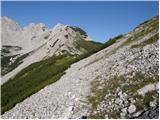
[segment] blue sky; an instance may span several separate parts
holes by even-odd
[[[85,30],[92,39],[96,41],[103,42],[107,41],[108,39],[120,34],[126,33],[130,31],[139,24],[152,17],[158,15],[158,1],[150,2],[152,1],[144,2],[37,2],[29,1],[27,2],[2,2],[1,6],[2,10],[2,16],[7,16],[19,23],[22,27],[26,26],[30,23],[37,23],[41,22],[45,24],[50,28],[54,27],[57,23],[60,23],[80,27]]]

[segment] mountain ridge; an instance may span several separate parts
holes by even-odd
[[[84,40],[89,38],[85,32],[85,35],[79,33],[81,32],[77,31],[76,31],[67,25],[59,24],[58,24],[52,29],[48,29],[45,25],[41,23],[37,24],[32,23],[27,27],[23,28],[20,28],[18,24],[12,20],[6,17],[1,18],[2,24],[2,59],[6,57],[11,56],[11,58],[16,55],[20,57],[20,56],[27,56],[25,57],[26,58],[22,57],[22,63],[19,63],[17,68],[17,64],[15,70],[14,67],[10,68],[2,68],[2,71],[4,71],[2,75],[4,75],[2,78],[2,84],[15,75],[21,70],[31,64],[35,62],[37,62],[52,56],[55,55],[60,55],[64,54],[69,53],[76,56],[87,52],[91,50],[87,49],[86,48],[86,47],[81,44],[81,42],[91,48],[93,48],[102,45],[86,40],[88,41]],[[12,49],[16,46],[20,47],[19,51],[12,51],[12,52],[4,46],[13,46]],[[17,34],[14,36],[10,36],[15,33]],[[10,27],[13,27],[13,30],[10,30]],[[12,62],[11,62],[7,64],[12,64]],[[3,51],[5,52],[7,53],[3,53]],[[14,44],[12,42],[13,40]],[[25,55],[28,54],[28,56]]]
[[[2,93],[3,97],[2,102],[4,108],[6,112],[2,115],[2,118],[73,118],[102,118],[108,119],[115,118],[158,118],[159,102],[158,98],[159,96],[159,75],[158,71],[159,65],[158,51],[159,33],[158,29],[159,25],[159,16],[158,16],[145,22],[132,31],[127,34],[118,36],[112,39],[96,50],[85,56],[82,53],[82,58],[75,60],[69,55],[63,56],[65,59],[57,59],[54,63],[56,65],[62,65],[66,61],[70,61],[70,57],[74,62],[67,67],[64,71],[59,73],[65,73],[60,78],[56,79],[55,84],[51,79],[56,76],[53,75],[50,67],[56,68],[54,67],[52,59],[48,59],[47,61],[37,63],[21,72],[14,79],[7,82],[2,86]],[[43,77],[47,72],[51,71],[49,79],[45,79],[47,83],[47,86],[29,97],[22,101],[19,101],[20,97],[16,97],[7,91],[11,90],[15,95],[16,93],[13,88],[11,89],[12,84],[18,85],[15,80],[19,81],[27,80],[35,70],[35,74],[40,73],[39,76]],[[15,104],[12,100],[21,102],[14,107],[9,105]],[[20,89],[22,95],[24,89]],[[27,85],[21,83],[19,85]],[[10,110],[7,112],[8,106]],[[29,86],[32,83],[28,82]],[[38,77],[32,76],[36,79]],[[45,74],[40,74],[45,72]]]

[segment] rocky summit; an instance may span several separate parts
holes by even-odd
[[[133,31],[110,40],[98,48],[97,51],[75,62],[68,67],[63,75],[55,82],[46,86],[40,90],[35,92],[34,93],[11,108],[5,110],[4,114],[2,114],[2,118],[12,118],[16,119],[31,118],[33,119],[38,118],[76,118],[74,119],[82,118],[109,119],[126,118],[124,119],[135,118],[139,119],[143,118],[154,119],[159,119],[159,41],[159,16],[156,16],[137,26]],[[41,47],[34,47],[33,51],[29,51],[29,57],[24,59],[27,61],[32,61],[32,63],[36,61],[31,60],[32,56],[38,56],[42,54],[41,58],[36,58],[40,61],[47,56],[51,56],[54,54],[60,55],[64,50],[74,55],[78,55],[86,52],[87,50],[78,43],[74,43],[76,38],[76,42],[84,40],[89,37],[85,33],[77,28],[59,24],[50,30],[45,27],[45,31],[39,34],[40,36],[36,33],[32,36],[31,45],[36,46],[37,39],[41,36],[42,44],[39,43]],[[12,79],[2,85],[2,93],[3,93],[12,82],[21,78],[25,80],[25,76],[35,70],[31,70],[23,74],[21,73],[16,76],[17,79]],[[27,64],[24,62],[8,74],[16,75],[21,70],[27,66],[21,67],[22,64]],[[12,47],[14,54],[15,50],[19,51],[25,47],[19,45],[19,47]],[[25,29],[29,29],[36,28],[34,24]],[[17,31],[26,31],[24,30],[17,27]],[[8,103],[11,101],[4,101],[3,105]],[[62,63],[62,61],[58,61],[58,65]],[[45,63],[40,66],[38,67],[43,67]],[[77,49],[76,45],[81,47]],[[7,49],[4,45],[4,51]],[[22,69],[17,70],[19,66]],[[39,25],[41,29],[43,25]],[[12,76],[8,75],[8,79]],[[14,46],[18,46],[16,43]],[[6,43],[5,45],[10,45]],[[32,64],[30,63],[26,65]]]
[[[2,67],[2,84],[9,80],[9,78],[13,77],[14,76],[23,69],[31,64],[45,59],[50,57],[54,55],[60,55],[69,53],[70,54],[75,55],[79,55],[83,53],[87,53],[90,49],[101,45],[100,43],[98,44],[90,39],[86,32],[85,32],[80,28],[61,24],[57,24],[54,28],[50,29],[46,27],[43,23],[36,24],[32,23],[28,26],[22,28],[13,20],[7,17],[3,17],[1,18],[2,28],[2,56],[1,54],[2,60],[2,64],[4,64]],[[84,45],[82,44],[86,44],[86,46]]]

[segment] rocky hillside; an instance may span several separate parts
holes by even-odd
[[[44,24],[41,23],[37,24],[33,24],[33,23],[26,27],[22,28],[14,21],[7,17],[3,17],[1,18],[2,28],[2,48],[1,52],[2,52],[1,58],[3,66],[2,67],[2,84],[7,81],[12,77],[14,76],[23,69],[31,64],[45,59],[50,57],[54,55],[58,55],[69,54],[76,56],[82,55],[81,54],[89,52],[90,50],[99,46],[101,46],[101,44],[90,41],[88,41],[89,38],[86,32],[85,32],[81,29],[77,27],[74,27],[61,24],[58,24],[52,29],[47,28]]]
[[[154,17],[136,27],[133,31],[114,40],[113,44],[98,52],[78,62],[73,64],[66,70],[64,75],[56,82],[46,87],[23,101],[10,110],[6,112],[2,115],[2,118],[149,118],[159,118],[159,58],[158,54],[159,44],[159,30],[158,32],[159,25],[159,21],[158,17]]]
[[[23,28],[22,28],[13,20],[7,17],[3,17],[1,18],[2,28],[2,46],[18,46],[22,48],[21,50],[24,51],[21,53],[27,53],[37,49],[42,46],[45,46],[47,52],[51,54],[60,54],[66,51],[75,54],[79,54],[85,51],[86,52],[87,51],[86,49],[82,47],[77,45],[76,41],[81,40],[89,40],[87,33],[80,28],[61,24],[57,24],[54,28],[50,29],[47,27],[42,23],[36,24],[32,23],[27,26]],[[79,50],[76,49],[76,44],[78,48],[79,46]]]

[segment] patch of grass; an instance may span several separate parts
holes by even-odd
[[[91,82],[91,92],[95,94],[92,96],[88,96],[88,100],[90,104],[91,103],[92,104],[92,108],[95,109],[97,108],[97,104],[99,104],[103,98],[102,93],[103,91],[97,89],[99,85],[99,82],[95,80]],[[98,96],[100,97],[97,97]]]
[[[118,40],[122,38],[124,36],[121,34],[115,37],[110,39],[105,43],[104,44],[102,47],[103,48],[105,48],[113,44]]]
[[[136,93],[138,89],[139,89],[146,85],[147,84],[156,82],[155,81],[153,78],[145,76],[145,75],[140,73],[136,73],[136,75],[131,79],[133,82],[133,84],[128,86],[128,89],[125,91],[129,94],[133,94],[132,95]]]
[[[130,38],[123,43],[120,47],[127,46],[131,43],[132,43],[133,39],[132,37]]]
[[[153,96],[157,93],[154,91],[151,92],[149,92],[145,94],[144,98],[144,102],[145,106],[150,107],[150,102],[154,100]]]
[[[159,40],[159,34],[157,34],[147,40],[145,42],[144,40],[144,45],[151,44]]]
[[[146,34],[152,31],[157,29],[158,31],[159,25],[159,16],[157,16],[153,17],[153,18],[142,23],[135,28],[141,27],[142,28],[143,28],[141,32],[136,35],[135,37],[138,37]]]
[[[149,44],[152,44],[159,40],[159,34],[157,34],[153,36],[147,40],[139,44],[132,45],[131,48],[143,47]]]
[[[143,87],[144,85],[155,82],[156,81],[152,78],[144,75],[144,74],[137,72],[133,78],[130,78],[129,81],[126,78],[127,75],[123,76],[125,75],[117,76],[118,75],[113,76],[104,83],[103,82],[104,87],[103,88],[99,90],[98,88],[100,85],[100,83],[96,79],[100,79],[101,78],[97,78],[94,80],[91,82],[91,91],[92,95],[88,96],[88,101],[91,105],[92,109],[91,116],[91,118],[99,118],[99,116],[102,120],[103,116],[104,118],[103,114],[94,114],[94,112],[97,108],[98,105],[104,100],[106,100],[105,96],[108,95],[110,95],[107,97],[107,101],[109,101],[116,98],[115,94],[118,87],[119,88],[124,92],[128,94],[127,95],[131,97],[131,96],[135,98],[136,99],[136,103],[137,109],[140,109],[148,104],[152,100],[150,100],[148,95],[143,98],[140,95],[138,98],[137,91],[137,90]],[[119,118],[119,111],[109,111],[111,112],[107,113],[109,118]],[[132,83],[128,82],[130,81],[132,81]]]
[[[108,80],[107,81],[104,86],[102,90],[101,88],[100,91],[98,88],[100,85],[98,81],[96,80],[92,81],[91,84],[91,91],[93,94],[94,95],[90,96],[87,97],[90,104],[91,104],[92,108],[93,111],[97,109],[97,107],[104,99],[107,94],[111,93],[111,94],[115,92],[115,91],[124,81],[125,80],[123,76],[114,76]],[[100,117],[101,119],[104,118],[104,114],[102,112],[101,116],[100,114],[97,114],[91,113],[91,118],[96,118],[94,117],[98,118]],[[113,95],[110,96],[106,99],[109,99],[107,100],[115,98],[115,96],[111,96]],[[109,113],[111,114],[110,115],[114,114],[114,112],[113,110],[113,113]],[[116,118],[117,114],[116,116],[113,118]]]
[[[137,48],[141,46],[139,44],[135,44],[130,47],[132,48]]]
[[[119,35],[115,37],[110,39],[105,43],[103,44],[91,41],[88,41],[82,40],[78,35],[76,39],[77,39],[75,43],[75,45],[77,49],[84,48],[87,52],[81,56],[86,56],[87,57],[97,52],[99,52],[99,51],[104,49],[110,46],[116,42],[118,40],[123,37],[123,35]]]
[[[151,91],[153,92],[149,92],[144,95],[146,96],[136,95],[135,97],[136,101],[135,105],[136,105],[137,110],[141,110],[145,107],[150,107],[150,102],[154,100],[154,97],[156,97],[158,102],[159,100],[158,101],[159,95],[156,91]]]
[[[89,52],[96,51],[97,48],[101,46],[102,46],[102,44],[95,42],[83,40],[80,36],[77,35],[76,39],[74,45],[75,43],[76,48],[80,50],[82,48],[86,50],[86,52],[91,53]]]
[[[85,31],[78,27],[74,26],[75,27],[71,26],[67,26],[69,27],[75,31],[80,33],[82,35],[87,36],[87,33]]]
[[[89,119],[104,119],[104,115],[98,114],[100,113],[94,114],[91,113],[89,116]]]
[[[143,109],[145,105],[144,102],[143,97],[139,96],[134,98],[136,98],[136,100],[135,105],[137,110],[139,110]]]
[[[26,98],[35,93],[47,85],[57,81],[64,73],[64,72],[70,65],[73,61],[73,57],[68,55],[64,55],[56,57],[54,56],[46,60],[45,60],[32,64],[26,68],[24,69],[19,73],[12,79],[5,83],[1,86],[1,109],[2,107],[1,114],[2,114],[13,107],[18,103],[22,101]]]
[[[137,28],[142,27],[144,28],[135,34],[133,35],[135,36],[130,37],[127,41],[122,44],[121,47],[126,46],[130,44],[136,40],[140,39],[140,38],[154,30],[158,30],[159,26],[159,21],[158,23],[159,19],[158,17],[153,18],[155,19],[148,20],[136,27]],[[139,46],[140,47],[142,47],[147,44],[150,44],[158,40],[158,35],[155,35],[153,38],[149,39],[145,42],[140,45],[137,44],[132,46],[131,48],[135,48]]]
[[[66,56],[65,59],[61,59],[55,62],[55,65],[59,65],[59,66],[64,64],[66,61],[66,63],[70,61],[71,60],[73,56]]]
[[[113,111],[109,113],[108,116],[110,118],[115,119],[119,119],[120,117],[120,111]]]

